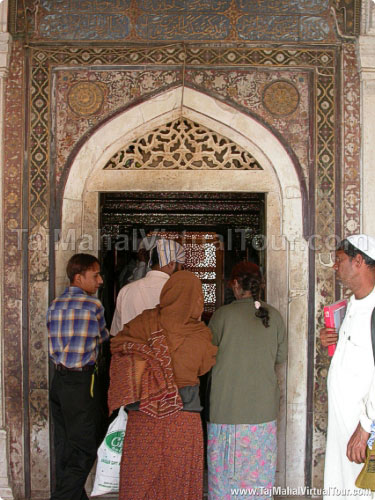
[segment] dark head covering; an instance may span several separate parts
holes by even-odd
[[[248,274],[252,275],[260,280],[261,278],[261,274],[260,269],[258,265],[252,262],[246,261],[242,261],[238,263],[232,268],[230,283],[231,283],[236,279],[240,278],[246,274]]]

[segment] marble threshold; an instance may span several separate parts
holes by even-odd
[[[273,499],[276,500],[322,500],[322,497],[300,496],[274,496]],[[103,495],[94,497],[88,497],[92,499],[113,500],[118,500],[118,495],[113,494],[105,494],[107,495]],[[207,498],[207,493],[205,493],[202,498],[202,500],[206,500],[208,497]]]

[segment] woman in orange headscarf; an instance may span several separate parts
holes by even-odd
[[[147,310],[128,323],[111,342],[112,359],[111,368],[111,383],[109,393],[110,411],[124,404],[128,410],[128,422],[124,442],[120,476],[119,500],[170,500],[178,498],[186,500],[196,500],[202,497],[203,475],[203,441],[200,414],[201,408],[199,398],[199,376],[209,371],[214,364],[217,348],[211,344],[211,332],[200,319],[203,308],[203,294],[200,280],[189,271],[180,271],[173,274],[161,291],[160,305],[153,309]]]

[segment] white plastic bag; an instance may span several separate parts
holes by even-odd
[[[122,453],[123,441],[125,433],[127,421],[127,415],[123,407],[120,407],[118,415],[110,425],[104,439],[97,452],[98,458],[94,486],[91,496],[96,496],[119,491],[119,483],[120,465]]]

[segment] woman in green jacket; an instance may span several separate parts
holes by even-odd
[[[287,356],[287,341],[284,323],[279,312],[274,308],[260,300],[261,278],[259,267],[249,262],[241,262],[233,268],[230,284],[235,296],[235,301],[218,309],[212,317],[209,326],[213,334],[213,343],[219,347],[216,363],[212,370],[212,380],[210,400],[210,417],[208,427],[208,466],[209,500],[231,499],[235,493],[241,498],[261,500],[271,498],[275,475],[277,450],[276,423],[279,406],[279,389],[274,365],[284,362]]]

